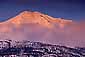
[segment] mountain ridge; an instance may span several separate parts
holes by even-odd
[[[2,40],[2,42],[0,39],[0,42],[2,46],[0,48],[0,55],[1,57],[3,53],[3,56],[9,55],[9,56],[13,55],[17,55],[15,57],[19,56],[22,57],[23,56],[23,57],[27,57],[28,56],[29,57],[85,57],[85,47],[70,47],[59,45],[55,45],[49,44],[38,42],[32,42],[27,40],[19,41],[6,40]],[[23,55],[25,55],[27,56],[25,56]]]
[[[59,24],[60,27],[64,27],[64,25],[69,24],[73,23],[72,22],[72,20],[67,20],[60,18],[54,18],[45,14],[39,13],[41,12],[35,12],[37,11],[34,12],[28,11],[24,11],[22,12],[16,16],[12,18],[11,18],[8,20],[4,22],[1,22],[0,24],[7,23],[12,23],[17,25],[25,23],[36,23],[49,27],[54,26],[50,23],[54,23],[52,22]]]
[[[85,42],[84,38],[85,40],[85,34],[84,36],[85,32],[84,25],[78,23],[78,24],[71,20],[66,20],[62,18],[54,18],[49,16],[45,14],[43,14],[39,12],[31,12],[26,11],[22,12],[16,16],[12,18],[11,18],[8,20],[2,23],[0,23],[0,40],[3,39],[19,40],[25,40],[36,41],[48,43],[55,44],[67,45],[72,46],[85,46]]]

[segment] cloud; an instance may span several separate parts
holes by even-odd
[[[16,28],[18,27],[13,27],[13,25],[8,27],[9,26],[5,26],[1,27],[3,29],[3,31],[5,31],[4,33],[2,33],[4,32],[0,33],[0,39],[6,39],[6,38],[14,40],[23,40],[38,41],[47,43],[56,44],[66,45],[73,46],[84,46],[85,48],[85,27],[84,22],[81,23],[80,21],[79,23],[75,23],[62,29],[58,28],[60,27],[55,27],[50,29],[40,25],[34,24],[25,24],[20,26],[22,27]],[[5,30],[4,29],[6,29],[6,27],[8,31],[7,32]],[[2,30],[0,30],[1,32]]]

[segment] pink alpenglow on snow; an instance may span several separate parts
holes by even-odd
[[[12,18],[11,18],[8,20],[4,22],[1,22],[0,25],[0,39],[4,39],[19,40],[25,40],[34,41],[38,41],[46,43],[57,44],[63,45],[74,46],[78,46],[85,47],[85,24],[83,23],[76,22],[72,20],[68,20],[60,18],[55,18],[48,16],[48,15],[37,12],[23,11],[25,12],[22,12],[18,15]]]

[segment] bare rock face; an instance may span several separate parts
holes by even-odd
[[[49,16],[45,14],[39,13],[41,12],[35,12],[25,11],[23,12],[22,12],[18,15],[12,18],[11,18],[8,20],[4,22],[1,22],[0,25],[0,39],[4,39],[19,40],[23,40],[38,41],[47,43],[58,44],[64,45],[75,46],[85,46],[85,34],[84,36],[85,31],[84,29],[85,27],[76,22],[75,22],[71,20],[67,20],[60,18],[54,18]]]

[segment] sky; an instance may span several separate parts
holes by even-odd
[[[84,20],[85,18],[85,0],[0,0],[0,21],[4,21],[9,19],[10,18],[11,18],[15,16],[21,12],[26,10],[33,11],[37,11],[42,13],[47,14],[50,16],[58,18],[62,18],[75,20],[79,21],[80,20]]]

